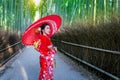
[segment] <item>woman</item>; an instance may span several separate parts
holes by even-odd
[[[28,46],[34,46],[36,50],[38,50],[40,53],[40,58],[39,56],[40,62],[41,71],[40,69],[39,79],[37,80],[52,80],[53,78],[53,71],[54,57],[56,53],[57,49],[55,46],[54,48],[50,39],[50,37],[52,37],[56,32],[57,34],[57,32],[61,25],[62,21],[61,17],[55,14],[51,14],[53,15],[49,15],[39,19],[30,25],[25,31],[22,37],[22,40],[23,44],[27,45]]]
[[[52,80],[53,78],[53,73],[54,63],[54,59],[57,49],[56,47],[53,47],[52,43],[49,36],[48,36],[50,33],[50,26],[47,24],[43,24],[40,28],[40,34],[41,32],[40,39],[39,40],[34,42],[34,46],[36,50],[37,49],[40,53],[40,59],[39,57],[40,61],[40,65],[41,69],[39,76],[39,79],[37,80]]]

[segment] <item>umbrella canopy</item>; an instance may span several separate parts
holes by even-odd
[[[25,31],[22,37],[22,40],[23,44],[30,46],[28,45],[33,45],[34,41],[38,40],[40,37],[39,36],[41,35],[39,30],[40,26],[44,24],[48,24],[50,26],[50,30],[51,30],[49,35],[47,36],[51,37],[52,36],[57,32],[61,25],[62,21],[61,17],[57,15],[53,14],[55,15],[49,15],[42,18],[41,18],[30,25]]]

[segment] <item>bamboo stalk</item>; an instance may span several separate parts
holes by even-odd
[[[93,20],[94,22],[94,26],[96,23],[96,4],[97,6],[96,0],[94,0],[94,16]]]

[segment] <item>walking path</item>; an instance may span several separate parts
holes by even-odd
[[[0,76],[0,80],[37,80],[39,73],[40,68],[39,67],[39,52],[36,51],[36,49],[35,51],[33,47],[26,47],[25,49],[16,56],[13,58],[17,58],[15,59],[13,59],[6,64],[7,68],[4,73]],[[56,56],[57,66],[55,70],[54,80],[88,80],[87,78],[82,75],[81,74],[81,73],[75,70],[72,66],[73,65],[68,65],[65,61],[64,63],[64,59],[63,61],[62,58],[57,55]],[[56,53],[58,54],[61,52]]]

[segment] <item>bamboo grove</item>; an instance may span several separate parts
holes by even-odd
[[[33,1],[31,0],[27,1],[29,0],[0,0],[0,28],[4,30],[16,31],[20,31],[24,30],[26,26],[27,26],[33,21],[35,14],[35,5]]]
[[[51,9],[51,13],[56,13],[62,16],[63,18],[63,20],[67,21],[71,24],[73,21],[77,19],[77,20],[80,19],[83,21],[87,21],[89,18],[91,22],[92,21],[94,24],[99,22],[101,18],[103,21],[104,19],[104,22],[108,20],[108,18],[112,15],[119,15],[120,9],[119,10],[120,6],[120,1],[118,0],[49,0],[48,4],[49,2],[48,10],[48,12],[50,8]]]
[[[40,0],[40,3],[37,7],[35,4],[35,0],[0,0],[0,26],[2,29],[15,31],[16,30],[20,30],[20,31],[24,30],[26,26],[27,26],[32,22],[34,21],[34,16],[35,18],[36,11],[39,11],[39,17],[42,17],[46,15],[53,14],[59,14],[63,19],[63,26],[65,23],[69,23],[71,25],[75,20],[79,20],[84,21],[84,22],[89,20],[95,24],[100,22],[100,20],[104,20],[105,23],[111,15],[113,15],[118,16],[120,11],[120,0]]]

